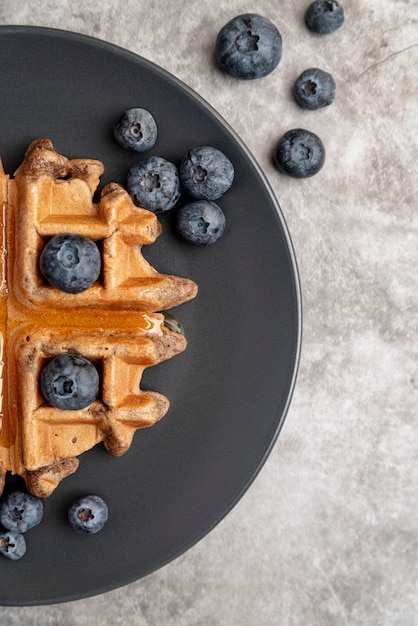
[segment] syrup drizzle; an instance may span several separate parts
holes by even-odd
[[[2,213],[0,226],[1,232],[0,258],[1,268],[1,276],[0,293],[6,295],[7,295],[8,291],[7,285],[6,266],[7,249],[6,246],[6,212],[7,206],[4,201],[2,204]]]
[[[1,199],[0,232],[0,297],[7,297],[8,292],[7,281],[6,260],[7,254],[6,239],[6,223],[8,191],[8,177],[4,177],[4,168],[0,159],[0,185]],[[6,302],[2,301],[0,305],[1,318],[0,322],[3,326],[3,330],[0,333],[0,431],[1,433],[3,422],[3,391],[4,349],[5,333],[4,335],[6,321],[4,307]]]
[[[151,332],[161,337],[163,333],[162,328],[163,323],[164,325],[164,320],[150,314],[144,314],[143,319],[147,324],[144,330]]]
[[[2,428],[3,418],[3,369],[4,367],[3,354],[4,338],[3,333],[0,332],[0,432]]]

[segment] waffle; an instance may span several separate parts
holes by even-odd
[[[151,426],[168,412],[169,401],[163,394],[140,389],[143,370],[183,352],[187,344],[185,337],[165,326],[162,312],[194,298],[198,288],[190,279],[160,273],[146,261],[142,254],[142,245],[153,243],[161,232],[161,225],[153,213],[135,206],[122,186],[112,182],[103,188],[98,203],[93,200],[104,170],[101,161],[85,159],[68,159],[56,153],[48,139],[38,139],[30,145],[12,180],[0,167],[0,192],[2,203],[0,226],[0,416],[0,494],[8,471],[23,477],[30,492],[39,497],[48,497],[63,479],[77,470],[80,455],[102,441],[109,454],[118,456],[129,450],[136,429]],[[47,242],[61,232],[87,236],[99,246],[102,268],[98,280],[82,293],[70,294],[49,285],[39,270],[39,258]],[[99,395],[88,407],[78,410],[62,410],[49,405],[41,394],[39,381],[42,368],[55,356],[62,353],[79,354],[93,362],[99,373]]]

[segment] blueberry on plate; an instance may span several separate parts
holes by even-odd
[[[266,18],[257,14],[247,13],[234,18],[225,25],[219,32],[216,40],[215,49],[218,62],[221,68],[228,74],[236,78],[249,80],[264,77],[273,71],[280,62],[282,51],[282,39],[280,33],[274,24]]]
[[[154,118],[148,110],[136,107],[128,110],[124,113],[114,128],[114,137],[120,146],[127,149],[138,152],[143,152],[150,149],[155,145],[157,138],[157,126]]]
[[[184,329],[180,321],[175,317],[171,314],[166,311],[163,312],[164,320],[164,326],[170,330],[179,334],[183,335],[185,334]]]
[[[226,223],[225,215],[219,206],[212,201],[204,200],[197,200],[197,201],[185,204],[178,210],[176,226],[180,235],[188,241],[197,246],[204,246],[215,243],[222,235],[225,229]]]
[[[133,200],[138,207],[147,209],[157,214],[172,209],[179,200],[181,191],[179,176],[177,168],[174,164],[159,156],[152,156],[132,166],[128,172],[127,179],[127,189]]]
[[[309,68],[302,73],[295,82],[294,89],[294,95],[297,102],[301,107],[311,110],[315,110],[329,105],[333,102],[335,97],[336,85],[332,75],[318,68]]]
[[[179,171],[181,185],[191,196],[198,199],[215,200],[219,198],[231,187],[234,176],[234,168],[230,160],[219,150],[210,146],[193,147],[183,158],[180,164]]]
[[[99,249],[93,241],[83,236],[70,233],[64,233],[55,236],[47,243],[40,256],[40,270],[47,281],[56,288],[67,293],[76,294],[86,290],[98,279],[101,269],[101,258]]]
[[[24,537],[22,534],[11,531],[4,532],[0,532],[0,553],[6,557],[12,560],[18,560],[24,556],[26,552],[26,542]]]
[[[101,531],[108,519],[108,507],[104,500],[99,496],[95,495],[88,495],[76,499],[70,506],[68,510],[68,519],[71,527],[76,531],[83,534],[94,534]]]
[[[41,390],[43,395],[49,404],[57,408],[64,410],[79,410],[84,408],[91,404],[97,397],[99,388],[99,375],[95,365],[81,355],[64,353],[56,356],[43,369],[41,375]]]
[[[4,528],[19,533],[23,533],[39,524],[43,516],[43,505],[42,500],[30,494],[16,490],[7,495],[0,503],[0,522]]]
[[[302,129],[292,129],[285,133],[280,139],[277,144],[275,152],[275,162],[280,171],[292,177],[299,178],[306,178],[314,175],[322,168],[325,158],[325,149],[323,144],[319,137],[312,132]]]
[[[317,0],[309,6],[305,16],[305,21],[308,28],[314,33],[322,35],[332,33],[342,26],[344,22],[344,8],[335,0]]]

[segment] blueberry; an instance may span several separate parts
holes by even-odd
[[[215,243],[222,235],[225,229],[226,223],[225,215],[219,206],[212,201],[204,200],[199,200],[183,205],[178,211],[176,224],[179,234],[188,241],[198,246],[204,246]]]
[[[180,180],[183,187],[193,197],[198,199],[215,200],[219,198],[229,189],[232,184],[234,176],[234,169],[232,164],[228,158],[219,150],[210,146],[202,146],[190,150],[183,158],[180,164],[179,170]]]
[[[236,17],[227,23],[220,31],[216,40],[215,49],[218,62],[221,68],[228,74],[237,78],[250,80],[264,77],[275,69],[281,59],[282,49],[282,38],[276,26],[268,19],[260,15],[248,13]]]
[[[184,335],[184,329],[180,321],[175,317],[171,314],[166,311],[163,312],[164,318],[164,326],[168,328],[170,330],[179,334]]]
[[[11,531],[5,532],[0,532],[0,553],[6,557],[12,560],[17,560],[21,558],[25,555],[26,551],[26,542],[24,537],[22,534]]]
[[[78,498],[70,505],[68,512],[68,519],[72,528],[78,532],[84,534],[93,534],[99,532],[104,526],[108,519],[108,509],[107,505],[103,499],[95,494]]]
[[[159,213],[172,209],[179,199],[181,191],[178,171],[175,165],[161,157],[157,156],[153,156],[132,166],[129,171],[127,177],[127,189],[136,205],[154,212]]]
[[[99,384],[99,376],[96,367],[89,361],[81,355],[71,354],[66,353],[56,356],[46,365],[41,374],[41,391],[48,403],[57,408],[64,410],[77,410],[85,408],[95,400],[98,394]]]
[[[101,269],[101,259],[98,247],[92,240],[79,235],[68,233],[63,233],[54,237],[47,243],[40,256],[40,269],[43,275],[51,285],[62,291],[73,294],[79,293],[86,290],[98,279]]]
[[[124,148],[138,152],[143,152],[150,149],[155,145],[157,138],[157,126],[154,118],[148,110],[141,108],[131,108],[124,113],[114,128],[114,136],[119,145]]]
[[[319,137],[312,132],[302,129],[294,129],[285,133],[278,142],[275,153],[275,161],[278,168],[284,173],[296,178],[306,178],[314,175],[322,168],[325,158],[325,149],[323,144]]]
[[[43,516],[43,501],[30,494],[19,491],[13,491],[0,502],[0,522],[4,528],[19,533],[23,533],[39,524]]]
[[[335,0],[317,0],[309,6],[305,16],[305,21],[308,28],[313,32],[317,34],[328,34],[333,32],[342,26],[344,21],[344,8]]]
[[[317,68],[311,68],[304,71],[295,82],[294,89],[294,96],[299,105],[303,108],[311,110],[315,110],[329,105],[333,102],[335,97],[336,85],[331,74]]]

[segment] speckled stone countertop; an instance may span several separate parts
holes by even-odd
[[[418,3],[414,0],[343,0],[346,17],[342,30],[321,39],[308,32],[302,19],[310,0],[286,2],[230,0],[213,4],[189,0],[100,0],[26,1],[4,0],[0,5],[0,24],[49,26],[92,35],[143,55],[174,74],[211,103],[242,138],[263,169],[276,194],[289,228],[299,265],[304,309],[303,348],[296,390],[282,433],[261,473],[233,511],[205,538],[181,557],[146,578],[97,597],[46,607],[0,608],[1,625],[38,625],[137,624],[148,626],[418,626],[418,369],[418,221],[417,217],[418,107]],[[240,82],[222,75],[213,63],[213,46],[218,31],[229,19],[242,12],[258,12],[275,22],[283,37],[283,57],[277,70],[260,81]],[[301,182],[277,173],[270,159],[274,144],[286,129],[305,126],[320,135],[328,149],[325,167],[317,176]],[[331,106],[316,112],[303,111],[293,101],[290,88],[301,71],[314,65],[332,73],[337,83],[337,98]]]

